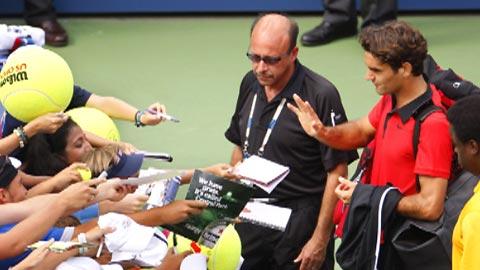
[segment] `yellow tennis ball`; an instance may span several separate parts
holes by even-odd
[[[118,130],[115,124],[111,118],[106,114],[98,109],[86,107],[81,107],[70,110],[65,113],[70,116],[74,122],[75,122],[84,130],[92,133],[103,138],[113,141],[120,141],[120,135]]]
[[[212,250],[211,249],[210,255],[208,261],[208,270],[236,270],[240,260],[241,252],[241,243],[240,238],[238,234],[233,225],[228,225],[225,229]]]
[[[78,173],[79,172],[81,177],[83,181],[89,181],[91,179],[92,175],[91,170],[87,168],[86,169],[82,168],[77,168]]]
[[[70,68],[63,58],[51,51],[34,45],[28,45],[20,48],[14,51],[8,58],[0,73],[0,98],[3,105],[7,112],[17,119],[24,122],[29,122],[37,117],[50,112],[60,112],[65,110],[70,102],[73,94],[74,81]]]

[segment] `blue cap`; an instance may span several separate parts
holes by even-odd
[[[138,173],[141,168],[143,162],[144,156],[143,154],[139,154],[137,153],[128,155],[123,153],[119,155],[119,161],[107,170],[108,176],[110,178],[118,177],[121,178],[127,178],[132,176]]]

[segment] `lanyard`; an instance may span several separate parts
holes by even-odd
[[[264,149],[268,141],[273,129],[275,126],[278,118],[286,102],[286,98],[283,98],[277,108],[268,126],[268,128],[264,138],[261,146],[258,151],[258,156],[262,156],[264,151]],[[249,145],[248,140],[249,140],[250,130],[253,125],[253,116],[255,108],[257,98],[257,94],[255,94],[253,99],[252,104],[247,122],[246,135],[244,144],[243,149],[243,154],[244,158],[248,158],[250,155],[247,150]]]

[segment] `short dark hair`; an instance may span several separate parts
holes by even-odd
[[[18,171],[11,163],[8,157],[0,155],[0,188],[8,188],[13,180],[14,180],[18,173]]]
[[[364,50],[370,53],[384,63],[390,65],[392,69],[396,71],[401,67],[403,63],[407,62],[412,65],[412,73],[416,76],[421,75],[423,70],[423,62],[427,55],[427,42],[421,33],[407,23],[402,21],[391,21],[381,25],[372,25],[367,27],[362,30],[359,36],[359,41]]]
[[[447,117],[456,136],[463,144],[470,140],[474,140],[480,143],[480,95],[472,95],[463,98],[459,100],[449,109],[447,113]]]
[[[290,26],[288,30],[288,34],[290,39],[289,52],[291,52],[296,46],[296,42],[298,37],[299,29],[298,24],[293,19],[289,18],[286,14],[280,13],[264,13],[257,16],[257,17],[253,22],[251,26],[250,33],[250,37],[258,22],[264,17],[268,15],[276,14],[285,17],[289,22]]]

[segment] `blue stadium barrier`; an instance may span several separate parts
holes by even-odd
[[[319,12],[323,10],[322,0],[58,0],[54,2],[59,14],[125,13],[198,13],[210,12],[227,13],[252,12],[273,11],[298,12]],[[480,10],[480,1],[474,0],[399,0],[399,11],[430,11],[461,10]],[[7,15],[17,15],[21,14],[23,7],[23,0],[0,0],[0,14]]]

